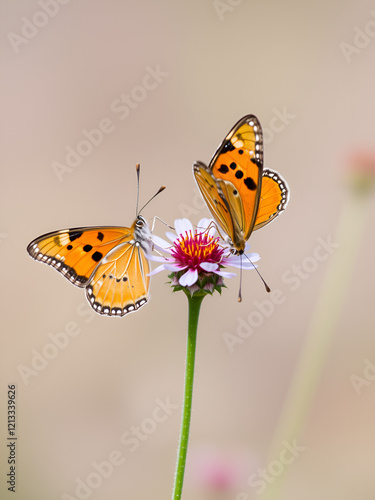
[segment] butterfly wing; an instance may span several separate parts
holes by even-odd
[[[146,303],[149,297],[149,263],[145,254],[150,250],[149,228],[145,220],[139,215],[131,228],[117,227],[76,228],[49,233],[37,238],[28,245],[27,250],[32,257],[55,268],[76,286],[86,288],[86,294],[90,304],[99,314],[122,316],[129,312],[134,311]],[[141,218],[143,229],[135,228]]]
[[[263,166],[263,137],[260,123],[254,115],[245,115],[232,129],[218,148],[204,174],[201,162],[197,163],[200,167],[199,169],[194,166],[194,175],[207,205],[215,219],[229,237],[234,247],[239,251],[243,251],[246,243],[254,227],[260,198]]]
[[[263,136],[261,126],[257,118],[253,115],[246,115],[235,125],[218,148],[209,165],[215,177],[231,183],[235,188],[229,190],[229,196],[228,200],[233,218],[239,222],[238,230],[234,225],[235,233],[231,237],[234,244],[237,248],[243,250],[244,244],[249,237],[254,227],[260,198],[263,167]],[[236,241],[241,242],[241,249],[236,245]]]
[[[98,313],[113,316],[122,316],[128,313],[136,310],[147,302],[149,298],[149,290],[150,278],[148,275],[150,268],[149,263],[141,246],[135,240],[122,243],[113,249],[103,260],[96,270],[86,289],[86,294],[89,301],[92,306]]]
[[[259,229],[273,220],[286,208],[289,200],[289,189],[285,180],[276,172],[267,168],[263,173],[261,194],[260,199],[257,216],[255,221],[254,230]]]
[[[48,233],[39,237],[31,242],[27,248],[28,253],[35,259],[50,265],[56,269],[75,285],[81,287],[85,287],[98,264],[107,253],[120,243],[129,239],[131,235],[131,229],[120,227],[96,227],[88,228],[82,227]]]
[[[224,194],[222,188],[223,184],[218,181],[212,173],[211,169],[201,162],[195,162],[193,166],[193,173],[197,184],[200,190],[206,204],[212,215],[217,223],[228,236],[234,233],[234,224],[230,210],[230,207]]]

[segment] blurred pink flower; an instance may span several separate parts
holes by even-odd
[[[348,155],[347,168],[349,172],[349,181],[352,188],[357,192],[361,194],[365,194],[373,188],[375,184],[375,151],[365,150],[357,150]]]
[[[220,492],[235,493],[241,489],[246,484],[246,480],[255,468],[255,458],[246,450],[235,450],[219,449],[207,446],[200,446],[192,450],[187,467],[187,478],[192,485],[207,492],[218,493]]]
[[[363,150],[359,150],[357,151],[353,151],[349,156],[348,166],[351,171],[358,172],[366,173],[375,177],[375,151]]]

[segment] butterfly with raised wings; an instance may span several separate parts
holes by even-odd
[[[201,162],[194,162],[193,171],[196,182],[207,205],[218,226],[225,234],[233,253],[240,255],[244,253],[246,243],[252,232],[264,226],[273,220],[285,209],[289,199],[289,190],[286,181],[275,171],[268,169],[263,169],[263,139],[262,128],[256,116],[249,114],[240,119],[229,132],[216,151],[208,166]]]
[[[120,317],[137,310],[149,301],[150,267],[147,256],[151,253],[152,245],[150,228],[146,220],[140,213],[137,208],[136,218],[131,227],[104,226],[92,227],[81,227],[51,232],[38,237],[28,245],[27,250],[31,257],[53,267],[72,283],[77,286],[85,289],[87,299],[94,310],[99,314]],[[137,163],[138,187],[140,167]],[[149,201],[166,187],[162,186],[159,190]]]

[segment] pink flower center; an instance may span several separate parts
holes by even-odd
[[[176,261],[182,265],[187,266],[192,269],[197,269],[201,263],[206,262],[220,264],[224,251],[218,244],[219,238],[214,238],[208,234],[208,232],[198,232],[195,230],[194,234],[190,231],[186,231],[184,235],[179,235],[178,239],[175,241],[171,252]]]

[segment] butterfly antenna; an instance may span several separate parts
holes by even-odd
[[[136,211],[136,215],[138,215],[138,211],[139,197],[139,193],[140,175],[140,164],[138,163],[136,164],[137,182],[137,194]]]
[[[140,175],[140,163],[136,164],[137,178],[137,196],[136,213],[137,217],[147,205],[160,193],[167,187],[165,186],[161,186],[157,192],[152,196],[140,210],[138,210],[139,198],[139,187],[140,181],[139,183]]]
[[[252,265],[258,274],[258,275],[262,281],[265,286],[266,290],[268,293],[272,291],[265,281],[261,275],[257,268],[251,260],[248,255],[244,254],[243,255],[247,256],[246,257]]]

